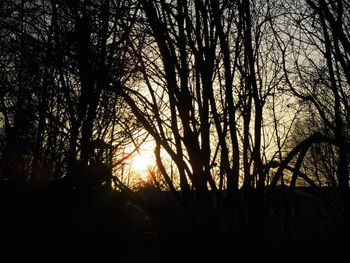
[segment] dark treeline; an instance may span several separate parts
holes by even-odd
[[[261,1],[197,0],[119,1],[113,0],[4,0],[0,2],[0,180],[3,238],[10,252],[25,251],[30,254],[49,252],[51,256],[72,254],[79,259],[92,256],[124,262],[155,262],[211,259],[215,262],[225,258],[264,256],[301,255],[320,256],[346,254],[346,246],[349,242],[350,198],[349,194],[350,108],[350,2],[338,0]],[[134,183],[131,159],[147,141],[154,152],[155,164],[149,171],[149,181]]]

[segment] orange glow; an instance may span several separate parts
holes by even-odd
[[[153,169],[155,165],[155,159],[152,151],[143,150],[143,151],[138,152],[133,158],[131,162],[131,166],[135,176],[142,180],[143,181],[148,181],[150,178],[150,173],[149,171]]]

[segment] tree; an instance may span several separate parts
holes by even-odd
[[[141,1],[142,11],[134,28],[135,36],[129,38],[130,51],[138,60],[141,76],[140,81],[145,89],[137,91],[116,85],[117,92],[127,103],[143,127],[154,138],[158,167],[169,189],[177,194],[176,189],[180,190],[180,204],[192,219],[194,210],[202,220],[200,228],[215,232],[218,225],[218,219],[222,213],[221,207],[225,204],[225,212],[228,217],[228,224],[234,223],[234,216],[239,218],[243,230],[242,237],[248,232],[251,234],[260,232],[263,219],[263,192],[269,177],[268,173],[271,160],[274,161],[275,155],[267,152],[277,146],[271,138],[280,127],[273,121],[273,117],[265,117],[265,113],[271,112],[271,105],[275,105],[286,98],[278,94],[278,87],[283,77],[282,65],[270,25],[272,10],[268,4],[259,4],[243,2],[232,3],[225,1],[219,3],[215,1],[155,1]],[[167,168],[160,157],[163,150],[177,167],[176,179],[171,180]],[[228,191],[228,202],[224,202],[223,189]],[[287,117],[285,122],[294,122]],[[280,133],[280,137],[288,134]]]
[[[349,158],[348,145],[349,138],[348,133],[348,110],[349,104],[348,95],[349,82],[348,73],[349,67],[347,63],[348,59],[348,49],[347,44],[349,40],[346,29],[348,25],[348,13],[346,7],[348,3],[341,1],[332,2],[324,1],[317,2],[311,1],[298,2],[294,5],[285,5],[286,13],[291,15],[285,18],[290,22],[290,34],[280,34],[280,46],[283,51],[284,69],[288,88],[299,100],[304,102],[312,111],[318,114],[316,121],[321,122],[317,131],[322,132],[331,147],[335,147],[337,161],[336,176],[337,186],[342,193],[344,202],[346,203],[349,187],[349,179],[348,162]],[[302,11],[295,13],[291,12],[291,7]],[[285,44],[281,44],[283,39]]]
[[[121,154],[133,135],[139,131],[133,117],[124,110],[123,102],[109,90],[109,86],[113,81],[130,82],[128,75],[133,71],[132,58],[126,56],[123,40],[128,31],[127,27],[133,23],[132,10],[128,3],[113,1],[4,1],[1,16],[2,31],[1,52],[2,85],[0,102],[4,131],[4,145],[9,145],[2,152],[2,162],[5,168],[7,162],[11,166],[5,169],[13,171],[20,169],[16,174],[22,177],[23,182],[37,182],[41,181],[44,185],[68,174],[73,177],[83,171],[73,171],[79,161],[83,167],[93,162],[100,162],[93,153],[94,142],[104,140],[113,147],[110,159],[116,154]],[[109,160],[110,172],[114,164]],[[10,141],[15,141],[18,146],[11,145]],[[7,158],[14,159],[9,163]],[[20,152],[14,153],[17,148]]]

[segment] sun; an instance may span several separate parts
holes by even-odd
[[[136,176],[137,176],[144,181],[145,181],[149,180],[150,172],[150,171],[155,165],[155,160],[153,154],[152,154],[148,151],[139,151],[133,158],[131,163],[132,169]]]
[[[143,155],[140,153],[135,156],[132,161],[133,170],[138,171],[147,171],[150,165],[151,165],[151,161],[149,157],[145,156],[141,156]]]

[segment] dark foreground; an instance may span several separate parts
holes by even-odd
[[[334,260],[344,255],[348,258],[348,237],[340,225],[325,225],[330,222],[320,220],[320,216],[317,211],[307,217],[295,216],[292,223],[292,233],[288,235],[282,234],[281,227],[281,217],[277,215],[269,215],[266,219],[266,225],[264,233],[259,240],[243,240],[233,238],[223,231],[219,234],[209,235],[203,231],[191,231],[171,221],[173,215],[169,216],[167,223],[151,219],[147,213],[131,202],[123,195],[114,191],[64,191],[53,188],[34,190],[21,186],[1,185],[1,247],[0,251],[3,258],[9,258],[8,262],[14,262],[20,260],[60,261],[65,262],[75,260],[79,262],[86,260],[98,262],[123,262],[127,263],[146,262],[235,262],[237,258],[264,260],[308,259],[312,260],[330,258]]]

